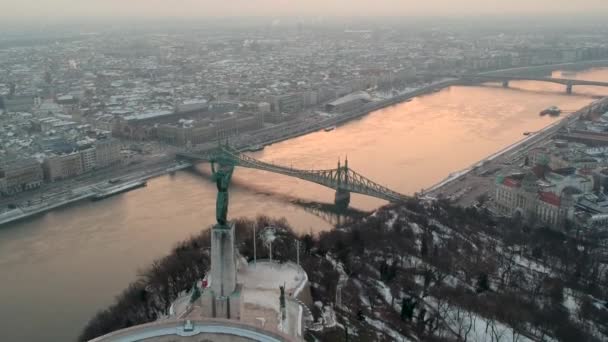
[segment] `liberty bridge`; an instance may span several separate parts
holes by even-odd
[[[214,149],[202,152],[186,151],[177,153],[176,157],[194,162],[200,161],[217,163],[221,165],[230,165],[261,170],[297,178],[318,184],[336,190],[335,199],[335,204],[343,209],[349,206],[351,192],[378,198],[391,202],[403,202],[411,197],[397,192],[396,192],[369,179],[349,168],[347,159],[342,165],[339,161],[336,169],[310,170],[298,169],[261,161],[251,157],[228,145],[221,145]]]

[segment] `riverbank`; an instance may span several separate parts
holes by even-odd
[[[359,118],[375,111],[399,104],[413,98],[424,95],[458,84],[458,79],[450,79],[432,83],[420,88],[386,99],[369,103],[356,110],[345,113],[337,114],[331,117],[312,122],[304,122],[298,125],[291,127],[285,127],[273,133],[273,136],[263,140],[252,137],[252,143],[263,146],[272,144],[286,140],[334,126],[338,126]]]
[[[260,134],[264,136],[262,137],[251,136],[249,141],[242,143],[241,147],[245,149],[253,145],[258,145],[263,146],[272,144],[294,138],[333,126],[337,126],[359,118],[372,112],[392,106],[406,101],[413,98],[424,95],[452,86],[461,84],[459,79],[446,79],[440,81],[434,82],[417,89],[386,99],[369,103],[354,111],[336,115],[322,120],[311,122],[302,122],[290,126],[286,125],[273,132],[271,138],[266,134]],[[600,67],[608,66],[608,60],[597,60],[595,61],[590,61],[571,63],[565,63],[527,67],[512,68],[496,70],[480,73],[483,75],[508,75],[526,72],[526,73],[549,72],[561,69]]]
[[[283,125],[267,129],[262,132],[231,141],[244,149],[253,145],[269,145],[321,130],[327,127],[340,125],[367,115],[371,112],[386,108],[406,101],[459,83],[458,79],[448,79],[429,84],[418,89],[410,91],[388,99],[373,102],[353,111],[318,120],[302,120],[296,123]],[[79,186],[71,182],[66,182],[57,189],[46,190],[42,189],[29,195],[25,194],[11,202],[4,201],[8,203],[22,203],[22,205],[16,205],[17,208],[0,213],[0,226],[26,218],[44,213],[56,208],[71,204],[95,195],[85,187],[105,182],[115,176],[109,176],[102,178],[90,175],[91,179],[85,178]],[[175,162],[170,156],[172,152],[165,152],[163,160],[153,165],[160,168],[160,171],[141,171],[148,168],[150,164],[136,166],[129,170],[121,169],[115,171],[123,177],[135,180],[145,180],[172,172],[170,168]],[[441,187],[464,177],[474,169],[479,162],[466,169],[455,173],[446,179],[426,190],[426,192],[432,192]],[[564,64],[541,67],[554,70],[561,67],[568,68],[582,65],[578,64]],[[536,138],[539,133],[511,145],[510,148],[515,148]],[[585,66],[594,66],[607,65],[608,61],[585,62]],[[516,70],[522,72],[529,69],[518,68],[493,71],[494,73],[507,72]],[[40,196],[39,204],[34,206],[27,203],[36,196]],[[216,143],[205,144],[205,148],[214,148]],[[495,153],[500,155],[511,150],[505,150]]]
[[[54,196],[50,196],[39,203],[26,206],[19,206],[11,210],[0,213],[0,227],[4,225],[46,213],[52,210],[73,204],[84,200],[97,198],[102,199],[110,196],[114,194],[114,189],[108,186],[108,181],[104,181],[61,192]],[[182,162],[152,170],[146,171],[135,172],[120,178],[121,182],[115,187],[125,187],[132,183],[135,186],[124,189],[123,193],[137,188],[139,184],[153,178],[181,170],[192,166],[191,164]]]
[[[608,105],[608,98],[602,98],[566,116],[562,119],[551,124],[541,130],[518,141],[485,158],[462,170],[453,173],[445,179],[428,188],[423,191],[423,195],[430,199],[440,196],[446,196],[451,199],[458,202],[463,195],[476,189],[486,189],[477,193],[469,194],[468,199],[459,203],[466,206],[473,204],[473,200],[484,193],[490,195],[489,191],[492,189],[493,175],[523,159],[528,150],[546,142],[554,136],[561,128],[573,125],[579,119],[581,115],[588,112],[594,107],[599,105],[602,106]],[[477,175],[473,175],[473,171],[478,171]],[[466,182],[462,182],[468,179],[470,179]]]
[[[409,99],[429,93],[456,84],[457,79],[436,82],[415,90],[387,99],[371,103],[357,110],[314,122],[295,126],[287,129],[283,128],[275,131],[274,136],[261,140],[252,139],[246,142],[240,142],[239,146],[242,150],[254,144],[265,146],[311,133],[325,128],[345,123],[363,116],[380,109],[403,102]],[[100,197],[99,189],[106,185],[107,180],[60,193],[60,196],[52,196],[38,205],[22,206],[0,214],[0,226],[39,215],[58,208],[63,207],[84,200]],[[159,170],[149,171],[135,171],[122,177],[122,179],[134,182],[144,181],[180,170],[191,166],[191,164],[185,163],[172,165],[168,164]],[[216,144],[208,144],[211,149]]]

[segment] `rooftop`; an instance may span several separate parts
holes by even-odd
[[[172,111],[164,110],[160,110],[158,111],[151,111],[138,114],[134,114],[130,115],[124,117],[124,119],[128,121],[133,120],[140,120],[149,119],[153,118],[166,116],[174,114],[174,112]]]
[[[561,199],[560,198],[557,194],[550,192],[539,192],[539,199],[544,202],[559,207],[561,203]]]
[[[139,325],[129,328],[117,331],[92,340],[91,342],[142,341],[150,342],[157,341],[194,342],[211,340],[214,341],[226,335],[230,335],[239,338],[238,341],[250,341],[273,342],[293,341],[290,337],[278,332],[269,332],[239,321],[222,319],[199,319],[195,320],[180,320],[160,321]]]

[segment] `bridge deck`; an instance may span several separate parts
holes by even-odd
[[[215,162],[229,162],[236,166],[256,169],[280,174],[305,180],[334,189],[371,196],[393,202],[407,200],[409,196],[399,193],[372,181],[345,166],[341,166],[335,169],[319,170],[305,170],[292,168],[265,162],[256,159],[230,148],[223,147],[212,151],[199,153],[193,152],[186,152],[178,153],[178,156],[186,159]]]
[[[487,75],[461,75],[460,78],[469,79],[476,79],[492,81],[500,81],[521,80],[534,81],[556,83],[566,85],[582,85],[597,86],[608,87],[608,82],[586,80],[568,79],[561,78],[543,77],[516,76],[509,76]]]

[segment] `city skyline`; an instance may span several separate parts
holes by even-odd
[[[469,17],[479,15],[517,16],[524,15],[575,15],[608,13],[608,7],[604,0],[584,0],[580,1],[554,0],[539,0],[532,2],[523,0],[503,1],[463,0],[459,1],[443,0],[434,0],[423,2],[411,0],[359,0],[355,1],[345,0],[333,0],[329,1],[313,0],[306,1],[268,0],[232,0],[220,3],[209,0],[181,0],[177,2],[170,2],[163,0],[135,0],[127,2],[115,0],[93,0],[89,1],[67,0],[25,0],[17,2],[5,0],[0,0],[0,6],[3,10],[0,18],[10,21],[17,21],[37,19],[51,20],[73,18],[158,18],[185,17],[189,18],[208,17],[286,16],[397,16],[413,17],[418,16],[454,16]]]

